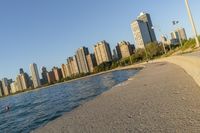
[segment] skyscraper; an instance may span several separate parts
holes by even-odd
[[[80,73],[88,73],[89,71],[89,69],[86,57],[89,53],[89,52],[88,48],[84,47],[82,47],[78,49],[76,53],[77,64],[78,64],[79,69]]]
[[[5,96],[8,96],[10,93],[10,83],[8,79],[7,78],[3,78],[2,81],[3,92]]]
[[[71,77],[72,73],[70,67],[71,66],[67,63],[66,65],[65,63],[66,69],[66,77]]]
[[[49,71],[51,72],[47,72],[47,75],[48,83],[51,84],[55,82],[56,82],[55,76],[53,71]]]
[[[30,78],[28,74],[24,72],[24,71],[21,67],[20,71],[20,75],[18,75],[19,79],[19,80],[18,84],[20,84],[19,82],[21,82],[21,85],[22,86],[21,89],[24,90],[28,89],[31,85],[30,84]],[[20,86],[19,85],[19,87],[20,87]]]
[[[170,45],[171,43],[171,41],[166,38],[166,37],[162,35],[160,38],[161,43],[165,45]]]
[[[148,28],[149,33],[151,40],[151,42],[156,42],[157,41],[153,26],[152,21],[150,16],[151,15],[147,13],[141,12],[139,16],[138,15],[138,20],[140,20],[144,22],[144,24],[145,22]]]
[[[30,65],[30,69],[33,83],[34,88],[40,87],[41,86],[39,74],[37,66],[34,62],[33,64]]]
[[[15,84],[16,82],[15,90],[16,92],[25,90],[23,88],[22,82],[21,75],[18,75],[16,78]]]
[[[42,74],[41,72],[42,78],[42,84],[47,84],[48,82],[47,75],[48,71],[47,71],[46,67],[42,67]]]
[[[71,73],[71,77],[72,75],[76,75],[80,73],[77,61],[76,56],[72,56],[74,57],[69,57],[67,60],[67,61],[69,65],[69,69]]]
[[[96,59],[94,54],[88,54],[86,57],[89,69],[90,72],[92,73],[94,71],[94,67],[97,66]]]
[[[171,34],[171,38],[173,39],[177,39],[178,41],[180,35],[180,39],[183,40],[187,40],[187,36],[184,28],[179,28],[177,29],[173,32]]]
[[[18,86],[16,81],[12,83],[11,83],[10,87],[11,85],[11,93],[13,94],[17,92],[18,90]]]
[[[0,81],[0,97],[2,97],[4,95],[3,90],[2,81]]]
[[[63,78],[61,69],[57,67],[54,67],[52,70],[55,76],[56,81],[61,81],[62,77]]]
[[[126,58],[132,55],[133,54],[133,50],[131,44],[129,42],[123,41],[121,42],[119,42],[116,47],[116,48],[118,55],[119,59],[124,58]]]
[[[117,60],[119,59],[116,48],[114,49],[113,50],[112,59],[116,61]]]
[[[24,72],[23,68],[20,68],[19,72],[20,70],[20,74],[24,73]]]
[[[109,62],[112,61],[112,57],[111,50],[109,45],[106,41],[102,41],[98,43],[94,46],[94,51],[97,63],[99,65],[105,62]]]
[[[67,78],[67,71],[66,64],[62,64],[61,66],[61,70],[62,72],[63,78]]]
[[[136,20],[131,23],[132,32],[133,32],[136,44],[136,47],[139,48],[144,48],[145,45],[152,42],[156,42],[157,41],[156,38],[155,33],[153,29],[153,25],[149,14],[147,13],[143,13],[143,12],[138,16],[137,20]]]

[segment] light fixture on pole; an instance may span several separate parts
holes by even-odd
[[[193,17],[191,13],[191,10],[189,6],[188,0],[185,0],[185,2],[188,14],[190,21],[190,22],[192,26],[193,32],[195,36],[196,43],[196,47],[199,47],[200,45],[198,38],[198,36],[196,28]]]
[[[166,54],[167,53],[166,50],[165,45],[162,41],[161,43],[163,47],[164,53]],[[155,30],[155,27],[152,26],[151,28],[154,30]],[[161,30],[159,28],[158,31],[162,34]],[[164,36],[163,34],[162,36]]]

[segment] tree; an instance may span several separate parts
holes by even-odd
[[[162,55],[164,53],[163,50],[162,46],[158,45],[160,44],[155,43],[151,43],[147,45],[146,44],[146,49],[148,57],[151,59],[152,59],[157,56]]]
[[[112,62],[105,62],[101,64],[94,68],[94,73],[96,73],[104,71],[110,70],[112,65]]]

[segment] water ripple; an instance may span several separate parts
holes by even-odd
[[[48,122],[53,120],[61,116],[66,112],[70,112],[72,110],[76,108],[85,102],[94,98],[99,95],[105,91],[122,82],[129,79],[132,76],[138,72],[138,70],[126,70],[122,71],[118,71],[96,76],[94,77],[84,79],[49,87],[45,89],[35,90],[37,91],[28,92],[0,99],[0,132],[7,133],[7,132],[12,133],[28,133],[33,130],[48,123]],[[5,112],[5,108],[8,104],[11,107],[9,112]]]

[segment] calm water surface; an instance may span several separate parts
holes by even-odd
[[[64,83],[59,85],[47,88],[21,94],[0,99],[0,132],[5,133],[28,133],[33,130],[48,123],[48,122],[53,120],[61,116],[66,112],[70,111],[87,101],[92,99],[104,92],[110,89],[114,86],[124,81],[128,80],[128,78],[136,74],[140,70],[125,70],[121,71],[117,71],[97,76],[68,83]],[[8,104],[11,107],[9,112],[5,112],[5,108]]]

